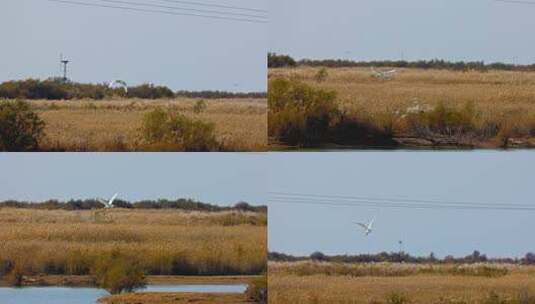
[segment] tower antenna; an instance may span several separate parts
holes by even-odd
[[[61,54],[60,57],[60,62],[62,66],[63,70],[63,81],[66,82],[68,80],[67,75],[67,66],[70,61],[66,59],[63,58],[63,54]]]

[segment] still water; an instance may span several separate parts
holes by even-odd
[[[45,287],[29,287],[27,288],[0,288],[0,304],[95,304],[99,298],[109,295],[105,290],[93,288]],[[247,287],[246,285],[150,285],[138,292],[187,292],[210,293],[244,293]]]

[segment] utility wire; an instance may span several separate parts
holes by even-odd
[[[169,0],[156,0],[156,1],[172,3],[176,3],[193,5],[209,7],[213,7],[229,9],[248,11],[255,12],[261,12],[266,13],[269,11],[265,9],[249,8],[241,7],[224,5],[214,4],[190,1]]]
[[[192,8],[188,8],[162,5],[152,4],[140,2],[127,1],[115,0],[98,0],[98,1],[110,3],[129,5],[149,7],[177,10],[188,11],[200,13],[216,14],[236,16],[246,17],[259,18],[264,19],[268,17],[264,15],[254,15],[241,13],[229,12],[218,11],[212,10],[208,10]]]
[[[334,207],[368,207],[383,208],[406,209],[421,209],[452,210],[486,210],[493,211],[491,210],[514,211],[535,211],[535,207],[531,208],[527,207],[518,207],[496,206],[455,206],[437,205],[413,204],[389,203],[365,202],[350,202],[322,201],[302,200],[280,199],[269,199],[268,202],[278,204],[283,204],[290,205],[294,204],[303,205],[314,205]]]
[[[522,207],[535,208],[535,204],[515,203],[485,203],[469,201],[457,201],[435,200],[412,199],[404,198],[382,198],[363,196],[354,196],[332,195],[305,194],[301,193],[278,192],[269,192],[274,197],[298,198],[311,199],[334,199],[342,201],[365,201],[388,202],[413,203],[438,204],[447,205],[456,205],[481,206],[496,206],[500,205],[507,206]]]
[[[157,10],[137,8],[121,6],[110,5],[89,3],[76,1],[60,0],[48,0],[46,1],[68,4],[90,7],[96,7],[117,9],[131,11],[144,12],[164,14],[170,15],[183,16],[189,16],[223,20],[237,21],[253,23],[267,23],[267,20],[263,20],[242,18],[236,18],[220,16],[188,13],[183,13],[161,10]]]
[[[493,0],[496,2],[508,3],[517,4],[524,4],[535,5],[535,2],[530,1],[514,0]]]

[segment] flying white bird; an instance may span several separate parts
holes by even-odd
[[[356,222],[354,223],[362,227],[364,230],[365,235],[367,236],[372,232],[372,228],[374,221],[374,219],[373,219],[367,224]]]
[[[374,68],[376,67],[371,67],[371,69],[373,77],[378,78],[384,80],[391,80],[397,72],[396,68],[388,71],[379,71]]]
[[[106,202],[105,200],[100,200],[102,199],[98,200],[103,204],[105,209],[110,209],[116,207],[113,204],[114,201],[118,195],[118,193],[116,193],[110,200]]]

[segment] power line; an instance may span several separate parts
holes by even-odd
[[[195,5],[200,6],[211,7],[215,7],[229,9],[239,10],[256,12],[260,12],[267,13],[268,11],[269,10],[253,8],[248,8],[233,6],[214,4],[205,3],[199,2],[188,1],[170,0],[155,0],[158,1],[172,3],[177,3]]]
[[[333,195],[306,194],[302,193],[279,192],[268,192],[272,195],[276,197],[302,198],[307,199],[313,198],[320,199],[335,199],[343,201],[364,201],[387,202],[414,203],[436,204],[449,205],[457,205],[480,206],[495,206],[502,205],[507,206],[535,208],[535,204],[515,203],[485,203],[469,201],[457,201],[435,200],[414,199],[402,198],[381,198],[365,196],[355,196]]]
[[[269,199],[268,202],[278,204],[286,204],[290,205],[294,204],[303,205],[313,205],[335,207],[367,207],[382,208],[405,209],[423,209],[446,210],[484,210],[491,211],[495,210],[510,211],[535,211],[535,207],[531,208],[527,207],[518,207],[496,206],[452,206],[438,205],[412,204],[390,203],[386,203],[380,204],[376,202],[337,202],[302,200],[280,199]]]
[[[528,1],[516,0],[493,0],[496,2],[508,3],[519,4],[524,4],[535,5],[535,2]]]
[[[124,10],[142,12],[156,13],[163,14],[181,16],[189,16],[206,18],[211,19],[227,20],[254,23],[267,23],[267,20],[250,19],[242,18],[236,18],[220,16],[208,15],[188,13],[183,13],[161,10],[157,10],[137,8],[130,7],[109,5],[101,4],[88,3],[84,2],[63,0],[48,0],[46,1],[68,4],[90,7],[96,7],[117,9]]]
[[[201,13],[218,14],[235,16],[248,17],[264,19],[268,17],[264,15],[255,15],[240,13],[209,10],[197,9],[193,8],[189,8],[170,6],[161,5],[145,3],[141,2],[126,1],[116,0],[99,0],[97,1],[112,3],[128,5],[140,6],[160,8],[175,10],[179,10],[196,12]]]

